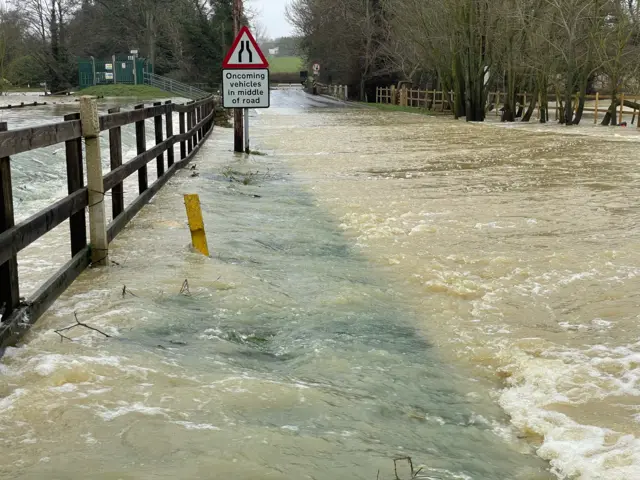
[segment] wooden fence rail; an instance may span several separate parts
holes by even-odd
[[[89,207],[89,189],[84,185],[83,138],[83,126],[78,113],[64,116],[64,122],[38,127],[8,131],[6,122],[0,123],[0,308],[3,312],[0,327],[0,349],[15,343],[28,329],[92,262],[96,256],[87,241],[87,226],[85,210]],[[191,160],[213,129],[215,108],[213,96],[198,101],[180,105],[168,102],[147,107],[138,104],[133,111],[121,112],[116,108],[99,118],[99,131],[108,131],[110,150],[110,171],[102,177],[104,193],[112,191],[112,220],[107,229],[107,238],[110,243],[141,209],[174,174]],[[11,156],[28,151],[54,145],[65,142],[68,196],[15,225],[11,173]],[[50,278],[26,301],[21,300],[17,257],[18,253],[68,219],[72,258]],[[137,148],[137,156],[123,164],[121,126],[135,124]],[[125,208],[122,181],[137,172],[139,196]],[[146,142],[145,120],[154,118],[155,145],[147,150]],[[157,178],[149,185],[147,164],[155,158],[157,167]],[[173,134],[174,111],[178,113],[180,134]],[[180,143],[180,160],[174,161],[174,146]]]

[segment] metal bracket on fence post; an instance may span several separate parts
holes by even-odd
[[[82,96],[80,100],[80,111],[82,126],[82,133],[85,140],[87,180],[89,207],[90,238],[91,246],[91,261],[93,265],[104,266],[108,265],[108,247],[107,226],[105,208],[105,196],[103,179],[99,133],[100,128],[97,103],[94,97]]]

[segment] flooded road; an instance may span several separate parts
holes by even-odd
[[[638,139],[631,130],[618,137],[605,129],[480,125],[351,107],[298,92],[273,92],[272,110],[252,112],[253,148],[267,155],[233,156],[230,130],[217,130],[194,161],[198,172],[181,171],[113,244],[111,269],[87,271],[41,320],[21,348],[8,349],[0,365],[1,478],[257,478],[291,479],[394,478],[392,457],[411,456],[427,479],[630,479],[639,477],[638,414],[638,219],[634,152]],[[21,276],[35,282],[42,274],[42,262],[67,255],[66,230],[57,229],[20,257]],[[190,251],[182,194],[200,194],[213,258],[204,258]],[[69,333],[75,342],[62,341],[54,330],[74,323],[74,316],[112,335],[110,339],[78,328]],[[64,172],[53,154],[42,162],[50,169],[49,196]],[[42,192],[37,180],[30,180],[32,190]],[[186,278],[190,294],[179,294]]]

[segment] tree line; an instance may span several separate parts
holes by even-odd
[[[548,121],[548,103],[558,97],[560,102],[560,123],[578,125],[582,116],[586,95],[596,88],[612,96],[611,107],[603,122],[615,124],[615,109],[620,91],[638,91],[640,47],[640,10],[638,0],[292,0],[286,13],[300,38],[300,45],[308,60],[322,64],[322,80],[349,85],[365,101],[378,86],[400,81],[455,92],[452,111],[455,117],[475,121],[484,121],[490,102],[489,91],[501,90],[506,96],[502,117],[503,121],[512,121],[517,117],[516,93],[529,92],[530,104],[523,106],[522,119],[528,121],[537,105],[542,110],[541,122]]]
[[[216,84],[220,82],[222,61],[233,40],[232,0],[8,0],[8,5],[0,13],[0,72],[3,83],[19,86],[36,85],[46,81],[53,93],[78,86],[77,61],[79,57],[102,59],[109,59],[113,55],[127,55],[133,49],[137,49],[140,56],[148,58],[157,73],[185,81]]]

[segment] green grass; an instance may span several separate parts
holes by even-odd
[[[169,98],[173,96],[172,94],[157,88],[146,85],[135,85],[118,84],[114,85],[99,85],[85,88],[76,92],[75,95],[87,95],[107,97],[135,97],[141,99],[152,99]]]
[[[271,56],[267,58],[270,65],[269,69],[271,73],[298,73],[304,68],[302,58],[293,56],[283,57],[275,57]]]
[[[4,86],[3,91],[8,92],[27,92],[31,93],[32,92],[36,92],[43,93],[44,91],[44,87],[35,88],[19,87],[15,87],[11,86],[9,87],[5,87]]]
[[[383,111],[398,112],[412,113],[416,114],[431,115],[438,115],[443,113],[441,112],[436,112],[416,107],[407,107],[395,105],[385,104],[367,104],[367,105]],[[444,113],[449,113],[448,111]]]

